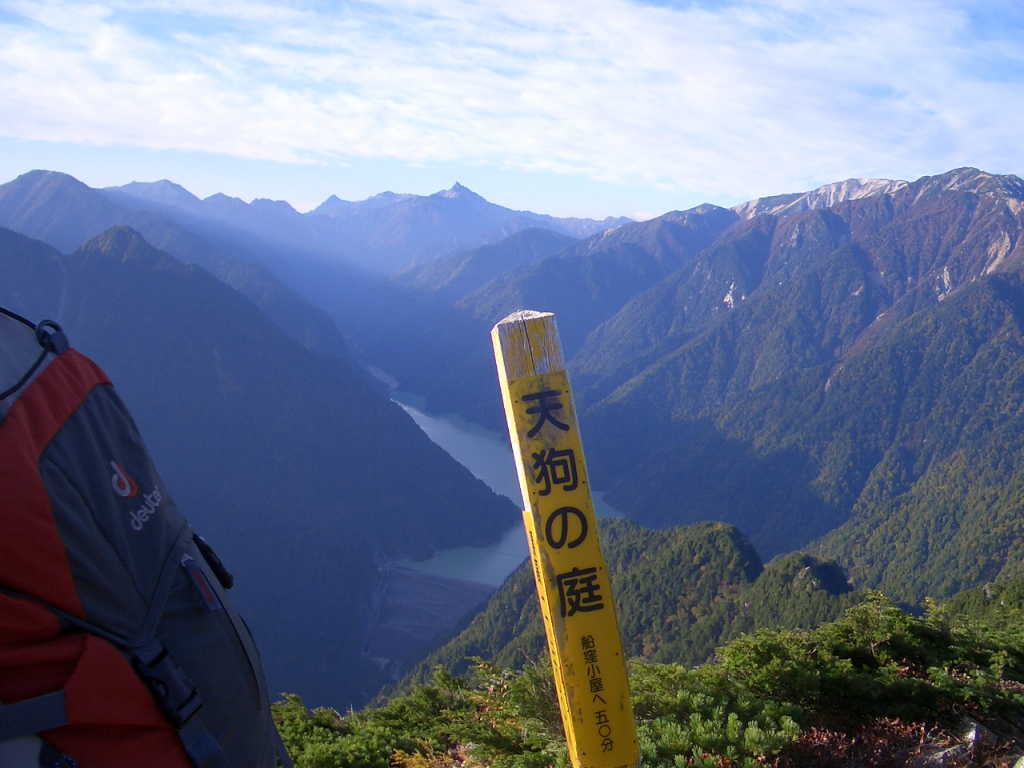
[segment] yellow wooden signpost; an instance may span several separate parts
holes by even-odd
[[[612,598],[610,581],[597,538],[596,520],[571,391],[553,314],[520,310],[499,322],[491,332],[511,441],[524,500],[524,518],[570,756],[575,768],[637,768],[640,762],[625,665]]]

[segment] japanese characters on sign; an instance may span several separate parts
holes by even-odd
[[[566,450],[543,449],[538,453],[532,454],[535,475],[534,482],[545,487],[537,493],[542,496],[550,495],[553,486],[560,486],[562,491],[574,491],[578,486],[578,476],[574,451],[570,449]]]
[[[579,612],[595,611],[604,607],[600,594],[600,586],[597,582],[597,567],[582,569],[574,567],[570,572],[557,575],[556,580],[558,585],[560,610],[562,617],[570,617]]]
[[[527,415],[538,414],[533,424],[526,435],[531,438],[537,435],[545,423],[549,423],[554,427],[565,432],[569,431],[570,427],[553,416],[553,412],[560,410],[564,407],[557,399],[563,392],[556,390],[547,390],[523,395],[523,401],[527,403],[536,402],[535,406],[524,409]]]
[[[593,703],[608,704],[602,695],[603,687],[596,644],[592,635],[586,635],[581,639],[584,661],[587,665],[587,671]],[[612,728],[606,708],[593,710],[594,723],[597,727],[598,734],[601,738],[601,746],[602,752],[610,752],[614,747],[614,742],[612,738]]]
[[[585,541],[589,528],[589,524],[583,512],[573,507],[566,506],[558,509],[548,515],[545,527],[545,535],[547,543],[554,549],[560,549],[567,544],[570,549],[577,547]],[[569,542],[569,535],[571,518],[578,522],[578,533]]]
[[[638,768],[639,760],[624,660],[612,600],[610,580],[600,551],[593,505],[573,401],[552,314],[520,312],[499,323],[492,332],[503,397],[524,500],[524,518],[571,758],[576,768]]]

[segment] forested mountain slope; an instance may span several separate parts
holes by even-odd
[[[584,384],[584,423],[596,476],[613,483],[608,500],[642,523],[661,526],[716,518],[737,524],[765,557],[793,549],[846,524],[827,538],[820,551],[848,568],[856,584],[881,587],[893,598],[915,603],[926,595],[941,597],[1016,570],[1022,530],[1012,514],[1022,423],[1019,368],[1023,183],[966,169],[909,184],[895,192],[783,217],[759,216],[735,226],[719,242],[630,304],[593,334],[574,362]]]
[[[162,474],[183,513],[215,547],[237,577],[236,599],[261,647],[271,689],[296,688],[315,701],[360,705],[380,687],[379,668],[363,655],[364,626],[377,578],[376,557],[427,556],[436,549],[495,542],[517,517],[514,505],[493,493],[429,439],[401,409],[369,385],[364,375],[341,359],[314,354],[283,334],[249,300],[196,265],[187,265],[158,250],[127,227],[116,227],[94,238],[68,256],[9,231],[0,229],[0,303],[33,319],[53,317],[64,325],[72,345],[101,364],[130,408]]]
[[[915,315],[878,348],[853,360],[835,377],[822,416],[838,431],[867,421],[854,413],[857,406],[873,408],[879,416],[840,457],[861,470],[841,472],[832,461],[824,481],[861,489],[853,505],[850,522],[827,536],[814,550],[841,561],[859,583],[875,586],[902,600],[915,603],[927,596],[947,597],[969,586],[1024,575],[1024,459],[1024,276],[1018,271],[987,277],[933,310]],[[863,395],[854,390],[857,376],[876,383]]]
[[[1019,577],[1013,580],[1000,584],[989,584],[960,593],[948,602],[948,610],[955,615],[960,615],[978,621],[982,621],[997,627],[1008,629],[1016,625],[1024,624],[1024,577]]]
[[[843,610],[861,597],[849,588],[841,568],[804,555],[794,555],[764,569],[756,552],[736,527],[716,522],[662,530],[647,530],[625,519],[601,519],[599,527],[602,549],[611,578],[626,657],[658,662],[697,664],[709,659],[715,648],[734,636],[759,628],[812,627],[837,617]],[[532,571],[526,563],[507,579],[485,608],[463,631],[425,658],[399,687],[406,691],[412,683],[428,681],[438,663],[459,674],[472,665],[468,658],[478,656],[499,666],[516,667],[546,658],[547,648]]]

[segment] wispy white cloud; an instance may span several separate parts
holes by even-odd
[[[911,175],[972,163],[997,171],[1024,169],[1024,38],[1019,14],[1008,25],[975,15],[970,4],[916,0],[735,2],[664,7],[617,0],[521,1],[504,6],[467,0],[337,3],[196,2],[192,0],[80,3],[10,0],[0,4],[0,136],[205,151],[251,158],[301,162],[352,157],[397,159],[409,163],[455,162],[575,173],[603,181],[627,181],[731,196],[801,188],[854,175]]]

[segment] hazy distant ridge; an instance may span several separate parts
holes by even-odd
[[[285,202],[257,199],[249,203],[220,194],[201,200],[170,180],[147,183],[133,183],[103,190],[123,202],[126,196],[156,206],[165,212],[218,223],[290,249],[330,256],[376,273],[389,273],[445,255],[492,243],[523,229],[539,226],[577,239],[632,221],[627,218],[608,218],[602,221],[582,218],[559,218],[527,211],[516,211],[490,202],[458,183],[449,189],[425,196],[385,192],[355,203],[332,196],[311,212],[301,214]]]

